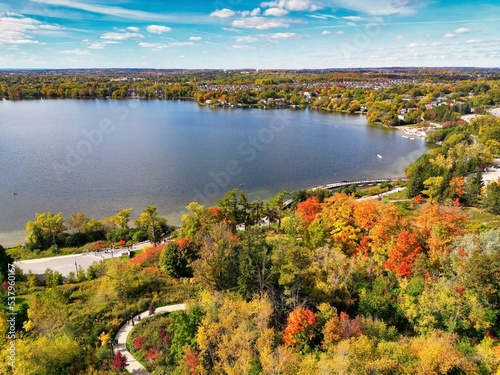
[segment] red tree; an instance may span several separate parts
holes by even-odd
[[[116,371],[123,371],[127,363],[127,359],[126,359],[125,355],[120,352],[116,352],[116,353],[113,358],[112,363],[112,368]]]
[[[188,367],[189,374],[195,375],[199,375],[199,371],[197,369],[200,363],[199,357],[197,352],[193,349],[189,349],[185,354],[185,358],[187,369]]]
[[[133,342],[134,347],[139,348],[137,349],[141,349],[142,348],[144,344],[144,339],[143,341],[142,337],[138,336]]]
[[[296,209],[297,214],[304,218],[308,223],[312,222],[318,213],[321,212],[321,203],[317,197],[311,197],[305,201],[298,204]]]
[[[284,331],[283,339],[286,346],[307,345],[308,341],[314,337],[314,329],[317,324],[317,316],[310,310],[299,306],[290,313],[287,320],[287,325]]]
[[[154,349],[155,348],[150,348],[148,352],[145,356],[146,358],[150,363],[154,362],[161,357],[161,354]]]
[[[419,242],[413,233],[407,230],[405,230],[398,235],[397,239],[392,251],[389,254],[389,259],[384,263],[384,267],[400,277],[411,275],[413,266],[418,255],[422,252],[422,248],[419,243]]]

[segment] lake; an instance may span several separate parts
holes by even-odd
[[[156,205],[161,214],[167,216],[170,224],[179,224],[185,205],[194,200],[206,205],[212,204],[231,188],[243,188],[251,199],[268,199],[282,189],[293,190],[344,180],[404,176],[404,168],[428,150],[425,142],[401,137],[402,132],[368,124],[364,116],[304,110],[212,109],[187,101],[91,100],[4,101],[0,102],[0,244],[11,246],[24,239],[24,224],[41,212],[62,212],[66,217],[72,212],[84,212],[88,217],[103,218],[111,216],[123,208],[132,207],[135,219],[146,205]]]

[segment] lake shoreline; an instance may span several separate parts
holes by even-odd
[[[193,101],[140,100],[56,100],[1,101],[0,148],[6,156],[0,168],[3,179],[0,188],[0,245],[12,245],[25,240],[24,227],[27,221],[34,220],[36,212],[62,212],[65,217],[72,213],[83,211],[88,217],[103,218],[113,216],[116,211],[131,206],[135,217],[148,205],[156,205],[161,216],[166,216],[171,224],[178,224],[188,202],[197,201],[207,206],[213,204],[232,188],[244,189],[252,200],[267,200],[283,188],[289,191],[345,180],[402,176],[405,167],[427,151],[428,147],[422,143],[405,141],[395,132],[369,124],[363,116],[333,112],[285,109],[278,111],[218,111],[195,105]]]

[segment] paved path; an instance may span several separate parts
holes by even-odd
[[[399,187],[392,190],[390,190],[384,193],[381,193],[380,196],[383,197],[391,195],[404,190],[407,188],[405,187]],[[358,201],[365,200],[374,200],[379,199],[379,195],[375,195],[371,196],[367,196],[359,198]]]
[[[31,269],[31,272],[41,277],[47,268],[60,272],[63,277],[67,277],[70,272],[77,274],[78,267],[81,266],[86,271],[91,264],[115,257],[120,257],[123,253],[128,251],[125,247],[120,249],[104,249],[100,251],[96,251],[85,253],[70,255],[19,261],[15,262],[15,265],[20,267],[26,275]],[[132,246],[131,251],[141,250],[144,246],[150,246],[150,242],[146,241]]]
[[[122,326],[115,337],[118,344],[114,346],[114,353],[118,352],[118,351],[125,355],[127,359],[127,364],[126,368],[129,373],[136,375],[148,375],[149,373],[131,354],[127,349],[126,345],[126,341],[130,331],[135,327],[130,324],[130,321],[127,321],[125,325]],[[161,307],[156,308],[154,316],[158,314],[163,313],[183,310],[187,309],[185,304],[177,304],[175,305],[169,305]],[[149,311],[146,311],[138,315],[133,318],[136,323],[140,315],[141,320],[150,318]]]

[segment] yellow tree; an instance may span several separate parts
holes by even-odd
[[[273,310],[267,299],[257,298],[249,302],[244,301],[240,296],[232,295],[218,300],[211,297],[205,303],[204,309],[208,312],[204,317],[198,329],[196,341],[202,360],[200,365],[202,374],[212,373],[233,375],[250,373],[260,352],[272,342],[273,330],[269,328],[270,318]]]
[[[55,288],[50,288],[44,292],[36,294],[32,297],[28,311],[28,321],[25,323],[27,330],[33,330],[39,334],[39,335],[52,337],[60,331],[64,325],[66,319],[67,303],[67,299],[59,289]]]
[[[67,220],[69,228],[70,228],[79,233],[84,232],[86,226],[89,220],[86,216],[86,215],[80,212],[76,213],[71,213]]]
[[[132,208],[127,208],[118,212],[115,216],[111,218],[112,222],[116,224],[119,228],[124,229],[128,228],[128,223],[130,219]]]
[[[325,200],[321,212],[318,216],[319,220],[321,220],[336,244],[344,251],[350,253],[356,249],[360,236],[360,230],[356,225],[354,215],[354,207],[356,202],[354,197],[343,194],[335,194],[335,195]]]
[[[36,220],[34,221],[28,221],[26,225],[27,239],[30,243],[44,247],[49,247],[51,243],[55,245],[58,236],[67,229],[64,225],[64,219],[61,212],[56,214],[51,212],[35,214]]]
[[[428,196],[431,204],[437,203],[441,199],[444,188],[444,176],[437,176],[435,177],[430,177],[424,181],[425,189],[421,192]]]
[[[428,336],[423,336],[415,338],[410,341],[410,350],[415,353],[418,359],[413,368],[408,369],[410,373],[426,375],[437,375],[455,373],[460,373],[468,375],[477,374],[478,370],[475,364],[468,360],[457,348],[457,336],[440,332],[436,332]]]
[[[35,339],[24,338],[16,341],[16,365],[12,368],[12,372],[4,372],[5,374],[20,375],[58,375],[69,372],[72,367],[76,367],[80,363],[79,358],[81,352],[81,348],[76,340],[67,336],[58,336],[53,338],[43,337]]]

